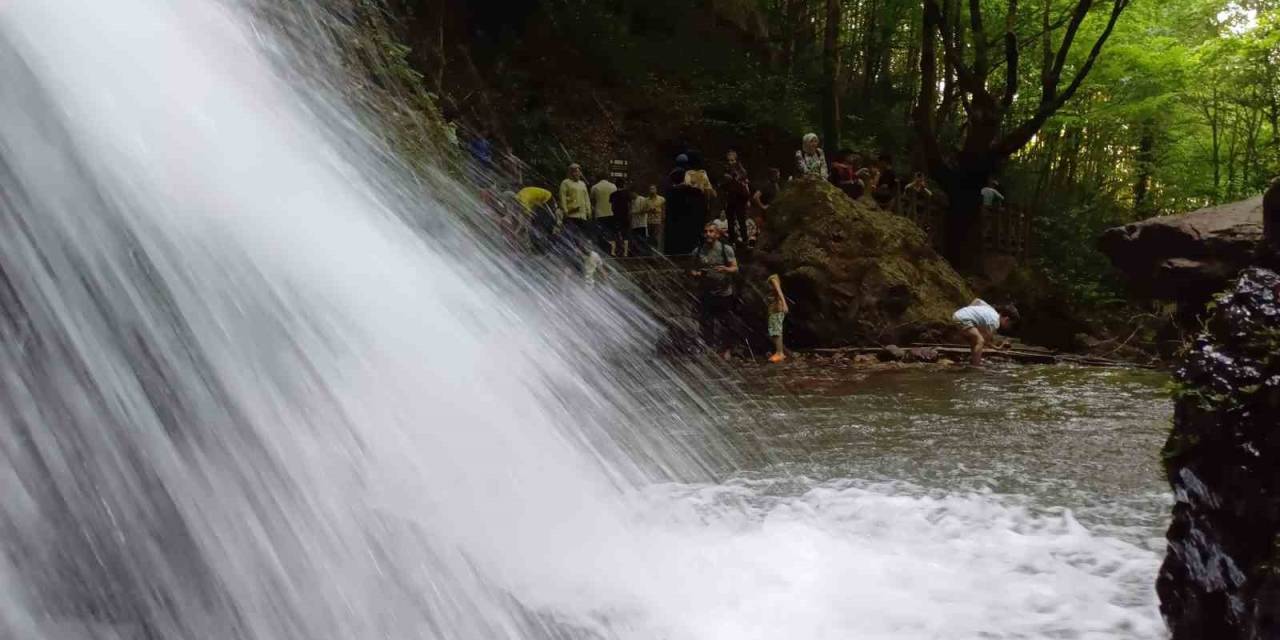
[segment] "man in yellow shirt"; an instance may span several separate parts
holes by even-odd
[[[556,229],[560,222],[556,212],[552,192],[538,187],[526,187],[515,193],[515,198],[527,212],[529,223],[528,227],[530,248],[535,255],[542,255],[552,250],[557,238]]]
[[[524,208],[528,212],[532,213],[536,207],[547,204],[553,198],[553,194],[548,190],[538,187],[524,187],[517,192],[516,198]]]

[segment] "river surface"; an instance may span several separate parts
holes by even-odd
[[[724,562],[737,565],[732,578],[719,585],[742,600],[743,637],[786,637],[782,626],[770,627],[782,611],[796,637],[860,637],[883,638],[1165,638],[1153,589],[1170,502],[1157,457],[1171,418],[1164,373],[1057,366],[994,366],[986,369],[915,367],[870,372],[811,360],[782,366],[748,366],[736,388],[744,394],[721,399],[725,413],[763,412],[764,420],[741,420],[743,441],[755,443],[762,454],[717,486],[671,489],[680,499],[664,494],[654,510],[670,520],[671,503],[698,504],[696,526],[721,532]],[[742,556],[754,557],[754,568],[742,567]]]
[[[1173,409],[1164,388],[1168,377],[1158,372],[1054,366],[999,366],[983,370],[906,368],[865,374],[817,365],[761,370],[745,388],[750,395],[775,401],[779,408],[760,437],[782,468],[793,474],[825,479],[844,477],[908,481],[926,488],[981,491],[1025,496],[1038,506],[1071,509],[1082,522],[1125,532],[1126,539],[1161,551],[1170,495],[1159,464],[1159,450],[1167,435]]]

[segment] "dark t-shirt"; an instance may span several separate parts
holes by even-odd
[[[833,162],[831,165],[831,180],[834,184],[838,185],[856,180],[855,169],[852,165],[842,162]]]
[[[887,186],[889,189],[891,194],[895,195],[899,187],[899,179],[893,168],[887,167],[881,171],[879,182],[879,186]]]
[[[761,202],[766,206],[771,205],[776,198],[779,192],[779,187],[776,182],[768,181],[763,184],[759,189]]]
[[[636,195],[629,189],[620,189],[609,195],[609,199],[611,207],[620,230],[626,230],[630,229],[631,223],[631,208]]]

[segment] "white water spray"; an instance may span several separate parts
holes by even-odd
[[[640,382],[678,376],[645,358],[610,364],[599,351],[623,354],[649,337],[647,321],[615,299],[523,280],[454,221],[473,213],[447,210],[424,196],[418,205],[433,232],[412,228],[400,210],[411,183],[384,175],[378,147],[334,95],[319,92],[264,53],[284,49],[240,7],[206,0],[19,0],[0,7],[0,312],[0,446],[4,456],[0,636],[19,638],[673,638],[1159,637],[1149,602],[1127,603],[1128,584],[1154,563],[1147,553],[1090,535],[1066,516],[1037,516],[988,496],[932,495],[893,485],[824,484],[779,498],[751,482],[716,486],[705,469],[733,464],[699,398],[711,384],[687,371],[667,387],[685,390],[678,416],[658,421]]]

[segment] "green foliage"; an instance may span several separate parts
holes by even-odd
[[[1035,218],[1033,227],[1034,241],[1037,250],[1034,255],[1036,266],[1056,288],[1069,294],[1071,299],[1084,304],[1113,304],[1124,300],[1122,287],[1115,277],[1108,260],[1096,247],[1096,240],[1105,229],[1124,223],[1125,212],[1102,205],[1078,207],[1054,213],[1045,213]]]
[[[500,112],[496,118],[512,147],[545,180],[555,180],[569,158],[597,168],[615,152],[646,160],[687,139],[715,155],[728,144],[764,138],[789,147],[804,132],[817,130],[822,89],[834,81],[842,107],[843,140],[830,142],[867,152],[892,151],[900,160],[899,171],[921,168],[920,151],[910,115],[920,96],[923,9],[921,0],[840,0],[839,69],[834,80],[823,73],[823,32],[828,0],[518,0],[518,17],[505,22],[503,36],[488,35],[472,54]],[[1106,260],[1095,248],[1096,237],[1105,228],[1157,214],[1180,212],[1257,194],[1280,167],[1280,3],[1276,0],[1143,0],[1130,3],[1081,88],[1000,171],[1007,197],[1034,215],[1037,266],[1053,284],[1084,302],[1108,305],[1121,297]],[[1017,3],[1018,13],[1007,21],[1010,1],[982,0],[981,7],[992,70],[986,89],[1001,96],[1010,70],[1004,63],[1003,33],[1010,26],[1019,45],[1016,89],[1005,129],[1030,116],[1039,106],[1046,55],[1060,47],[1074,0]],[[1110,13],[1111,1],[1095,2],[1065,60],[1064,84],[1083,66]],[[969,129],[967,96],[960,92],[941,111],[937,124],[941,144],[955,148]],[[416,85],[409,52],[393,42],[380,45],[391,77]],[[962,32],[967,25],[968,2],[936,0],[951,7]],[[488,12],[508,16],[499,2],[454,2]],[[476,91],[470,86],[453,100],[465,104]],[[939,60],[940,82],[955,83]],[[963,54],[972,60],[975,44],[968,38]]]

